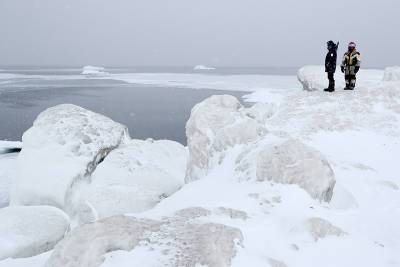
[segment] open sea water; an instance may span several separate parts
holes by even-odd
[[[212,90],[208,89],[194,89],[131,84],[117,80],[80,77],[81,68],[56,67],[52,68],[34,67],[0,67],[0,140],[21,140],[22,134],[30,127],[39,113],[49,107],[65,103],[71,103],[104,115],[127,126],[132,138],[144,139],[149,138],[174,140],[186,145],[185,125],[193,106],[211,95],[220,94],[230,94],[240,98],[249,92]],[[219,68],[215,70],[199,71],[193,71],[193,68],[185,67],[133,67],[131,68],[106,68],[107,72],[116,74],[121,73],[203,73],[209,75],[273,74],[284,75],[295,75],[296,68]],[[62,79],[51,79],[60,75],[68,78]]]

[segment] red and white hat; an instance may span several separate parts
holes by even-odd
[[[350,42],[348,45],[348,47],[355,48],[356,47],[356,43],[354,42]]]

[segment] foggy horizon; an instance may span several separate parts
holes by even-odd
[[[38,1],[18,0],[2,0],[0,4],[0,66],[24,66],[59,67],[93,65],[116,67],[139,67],[162,66],[181,67],[201,64],[218,67],[298,67],[310,64],[322,65],[326,51],[326,41],[331,40],[340,42],[339,59],[345,51],[348,41],[355,41],[362,55],[363,67],[374,68],[396,65],[397,58],[390,53],[400,47],[400,36],[394,32],[400,28],[397,12],[400,8],[400,3],[394,0],[372,1],[355,0],[350,2],[346,0],[338,0],[334,2],[307,0],[300,1],[286,0],[270,3],[259,0],[251,0],[246,2],[222,0],[217,2],[206,0],[201,2],[177,0],[161,1],[151,0],[147,2],[119,0],[111,2],[104,0],[42,0]]]

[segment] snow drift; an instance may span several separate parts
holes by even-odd
[[[81,74],[86,76],[89,77],[105,77],[111,75],[107,72],[106,72],[104,67],[88,66],[84,66]]]
[[[208,169],[212,167],[212,158],[218,152],[222,152],[228,148],[238,144],[244,144],[255,141],[266,134],[266,128],[256,120],[247,115],[239,101],[235,97],[228,95],[215,95],[198,104],[192,109],[190,117],[186,125],[186,131],[189,154],[189,158],[186,178],[186,182],[194,181],[206,174]]]
[[[18,167],[19,171],[11,195],[11,205],[48,205],[55,206],[68,211],[69,198],[76,184],[82,180],[89,180],[92,173],[96,168],[98,163],[102,161],[108,153],[129,137],[126,127],[103,116],[74,105],[64,104],[47,109],[38,116],[29,130],[25,132],[22,138],[24,148],[18,157]]]
[[[236,246],[243,240],[242,233],[238,229],[220,224],[203,222],[196,219],[197,212],[185,211],[186,216],[177,215],[160,220],[142,219],[133,217],[117,216],[106,218],[93,223],[80,226],[69,233],[67,237],[58,244],[45,267],[57,267],[64,266],[75,267],[82,266],[91,267],[100,266],[103,262],[105,253],[117,250],[136,251],[134,249],[147,248],[147,253],[152,250],[161,251],[157,256],[158,266],[199,266],[222,267],[230,266],[231,260],[236,255]]]
[[[384,81],[400,81],[400,66],[394,66],[392,67],[387,67],[384,72],[383,82]]]
[[[164,140],[156,141],[150,139],[145,141],[139,140],[132,140],[127,142],[111,152],[92,174],[90,182],[81,185],[81,188],[74,193],[76,200],[79,204],[73,205],[80,207],[77,213],[79,213],[80,221],[85,222],[114,215],[128,213],[141,212],[153,207],[164,198],[169,196],[179,189],[184,183],[187,155],[186,149],[180,144],[176,142]]]
[[[69,220],[67,215],[57,208],[46,206],[16,206],[14,207],[7,207],[0,210],[0,260],[7,258],[30,257],[44,252],[53,248],[56,243],[63,238],[69,227]]]

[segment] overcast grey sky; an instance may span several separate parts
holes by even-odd
[[[321,64],[324,58],[326,41],[330,39],[341,42],[340,53],[344,52],[345,47],[349,41],[355,41],[363,57],[364,66],[377,67],[400,64],[400,0],[394,0],[246,0],[47,0],[0,0],[0,65],[84,65],[88,64],[114,66],[167,65],[190,65],[203,64],[221,66],[299,66],[307,64]]]

